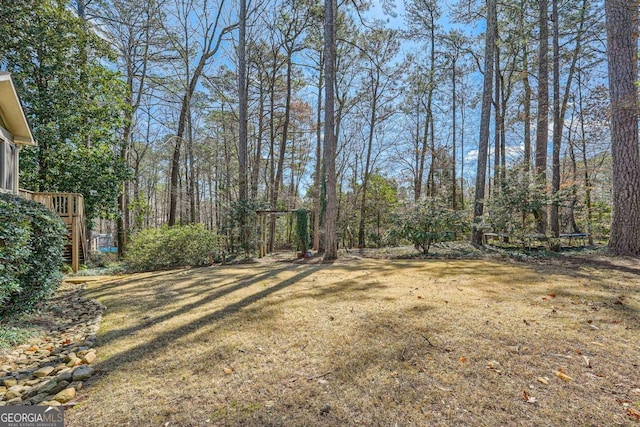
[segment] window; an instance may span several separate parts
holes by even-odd
[[[7,167],[5,148],[6,143],[4,139],[0,135],[0,191],[4,192],[9,189],[4,186],[6,182],[5,178]]]
[[[16,162],[17,150],[15,145],[0,137],[0,191],[7,192],[14,192],[15,188],[14,189],[17,177]]]

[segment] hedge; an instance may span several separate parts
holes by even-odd
[[[188,225],[172,227],[152,228],[141,231],[131,239],[125,258],[125,265],[128,271],[147,271],[164,269],[176,267],[195,266],[209,264],[219,251],[220,237],[208,230],[201,224]]]
[[[63,256],[67,233],[67,229],[59,216],[41,204],[7,194],[0,194],[0,319],[12,314],[17,314],[32,311],[37,303],[54,293],[63,278],[60,269],[64,262]]]

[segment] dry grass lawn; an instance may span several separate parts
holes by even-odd
[[[99,375],[80,392],[80,404],[66,412],[67,426],[312,426],[353,425],[422,426],[585,426],[640,425],[640,266],[629,260],[618,265],[610,258],[592,257],[577,263],[565,260],[542,263],[518,263],[496,260],[417,260],[343,259],[333,264],[271,262],[129,275],[108,282],[88,283],[87,296],[107,305],[99,338]]]

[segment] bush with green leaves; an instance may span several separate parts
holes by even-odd
[[[402,237],[410,241],[418,249],[422,250],[423,254],[427,254],[432,244],[442,242],[455,240],[457,236],[468,231],[469,227],[469,221],[465,212],[448,208],[444,201],[436,198],[426,198],[419,201],[415,207],[400,217],[400,233]]]
[[[218,235],[206,229],[201,223],[181,226],[156,228],[152,228],[141,231],[132,238],[125,257],[125,265],[128,271],[150,271],[177,267],[206,265],[220,253],[220,240]]]
[[[501,184],[501,188],[495,190],[491,198],[487,203],[483,227],[497,233],[503,233],[516,240],[522,241],[525,235],[536,232],[536,225],[534,214],[541,211],[548,203],[547,198],[544,192],[530,175],[528,171],[521,167],[515,167],[506,175],[506,179]]]
[[[67,233],[66,227],[58,215],[48,209],[44,205],[7,194],[0,194],[0,317],[32,311],[38,302],[51,295],[57,288],[62,278],[60,270],[64,262],[63,256]]]

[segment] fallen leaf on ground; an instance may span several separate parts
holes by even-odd
[[[487,364],[487,368],[498,374],[501,374],[501,370],[497,369],[496,366],[499,366],[499,362],[495,361],[492,361]]]
[[[523,395],[524,399],[526,403],[530,403],[532,404],[537,402],[537,400],[535,397],[531,396],[525,391],[524,390]]]
[[[226,375],[227,374],[231,374],[235,371],[231,368],[228,368],[227,367],[223,368],[223,369]]]
[[[631,417],[637,421],[640,421],[640,411],[637,410],[633,408],[627,408],[627,415]]]
[[[556,296],[556,294],[554,293],[552,293],[548,295],[552,298],[555,298]]]
[[[562,370],[557,370],[559,371],[556,371],[555,375],[564,381],[572,381],[573,379],[573,378],[565,374]]]
[[[466,357],[463,356],[459,358],[459,359],[461,363],[465,363],[466,361]]]

